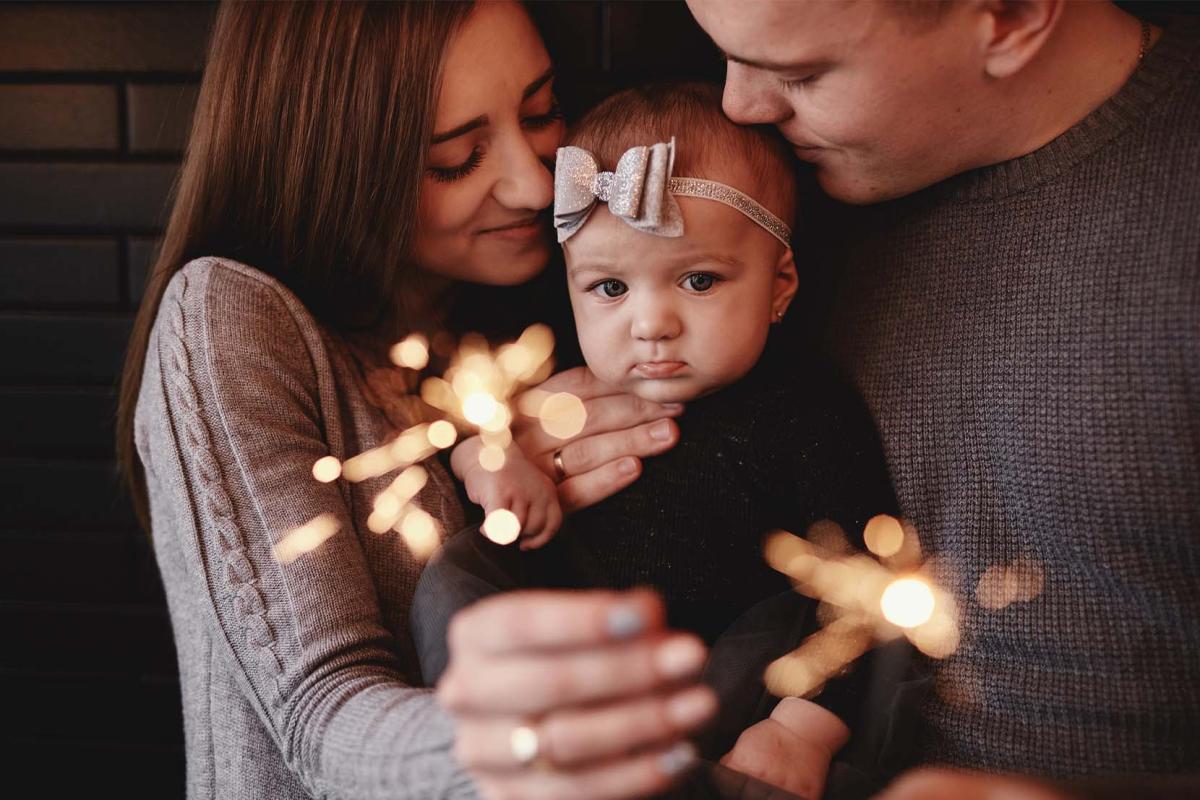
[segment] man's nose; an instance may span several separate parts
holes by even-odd
[[[731,61],[727,65],[727,72],[722,101],[723,111],[733,121],[740,124],[773,124],[781,122],[790,116],[790,107],[771,75],[760,70]]]

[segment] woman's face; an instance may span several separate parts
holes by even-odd
[[[553,244],[543,211],[553,202],[553,181],[550,167],[565,130],[554,94],[551,62],[541,39],[524,9],[514,2],[480,2],[451,42],[445,63],[433,137],[421,186],[421,198],[414,259],[422,269],[450,278],[493,285],[513,285],[530,279],[546,266]]]

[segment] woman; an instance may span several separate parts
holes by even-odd
[[[548,168],[562,132],[554,100],[549,57],[525,12],[514,4],[330,4],[228,4],[220,10],[175,207],[130,346],[121,395],[118,446],[140,513],[151,529],[175,630],[185,713],[189,797],[445,797],[470,795],[473,787],[452,756],[453,725],[429,691],[417,688],[406,619],[420,564],[398,538],[368,533],[365,518],[386,477],[353,485],[315,483],[310,468],[321,456],[349,457],[418,421],[419,410],[389,384],[385,348],[407,330],[436,328],[456,280],[498,285],[525,282],[545,267],[551,250],[540,213],[552,202]],[[636,686],[591,687],[591,697],[614,701],[557,717],[559,729],[604,744],[580,767],[489,784],[493,793],[573,787],[576,798],[642,793],[662,788],[684,763],[676,743],[696,725],[660,724],[636,737],[628,734],[639,713],[666,707],[672,680],[692,677],[703,652],[664,632],[655,599],[636,594],[582,596],[596,625],[575,627],[602,640],[587,652],[593,665],[616,637],[624,658],[652,666],[654,653],[674,657],[666,672],[646,671]],[[561,449],[571,478],[561,484],[565,508],[592,502],[636,478],[638,458],[670,446],[649,437],[649,426],[668,410],[604,393],[580,373],[564,373],[548,383],[586,398],[591,421],[583,437]],[[460,680],[468,665],[493,678],[515,668],[561,689],[546,701],[569,708],[573,664],[521,649],[521,641],[467,635],[451,656]],[[466,760],[490,775],[474,747],[520,725],[503,704],[470,698],[487,683],[467,679],[446,689],[459,710]],[[463,517],[445,471],[431,462],[429,483],[416,499],[450,534]],[[324,513],[332,521],[323,543],[294,560],[275,556],[274,547],[287,533]],[[527,452],[547,454],[560,446],[525,428],[517,432]],[[522,597],[493,606],[506,620],[525,615]],[[546,603],[538,614],[572,614],[575,605]],[[534,691],[526,710],[535,713],[546,694]],[[538,636],[535,614],[523,635]]]

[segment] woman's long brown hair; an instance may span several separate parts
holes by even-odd
[[[149,531],[147,489],[134,443],[133,422],[151,330],[169,280],[189,260],[203,256],[223,256],[247,263],[282,280],[323,323],[340,328],[367,327],[387,311],[401,293],[407,253],[413,238],[428,139],[432,132],[443,56],[452,35],[471,10],[471,3],[421,2],[392,4],[363,2],[265,3],[225,2],[218,12],[190,137],[169,222],[134,325],[121,382],[117,424],[117,455],[141,524]]]

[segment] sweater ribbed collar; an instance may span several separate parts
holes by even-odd
[[[1075,125],[1045,145],[1026,155],[1000,163],[968,171],[947,179],[918,194],[931,198],[965,201],[996,200],[1030,189],[1063,172],[1089,156],[1132,126],[1145,123],[1152,108],[1168,101],[1178,85],[1180,75],[1200,62],[1200,21],[1188,18],[1172,18],[1167,24],[1157,44],[1149,51],[1124,85],[1112,96]]]

